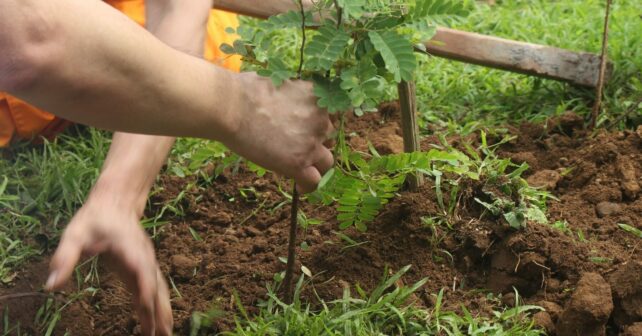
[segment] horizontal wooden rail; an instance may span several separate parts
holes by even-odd
[[[598,81],[600,64],[600,56],[593,53],[577,52],[546,46],[516,41],[485,35],[444,28],[438,28],[436,35],[429,41],[425,43],[427,52],[432,55],[454,60],[541,77],[569,82],[577,85],[595,87]]]
[[[440,57],[524,74],[568,82],[579,86],[597,87],[600,65],[600,56],[595,54],[583,52],[575,52],[558,48],[522,42],[474,33],[439,27],[435,36],[425,43],[426,49],[429,54]],[[296,3],[292,1],[221,0],[220,0],[214,2],[216,8],[260,18],[264,18],[291,10],[296,10]],[[608,64],[607,79],[612,71],[612,64]],[[303,3],[311,3],[307,0]]]

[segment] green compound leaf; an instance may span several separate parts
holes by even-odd
[[[471,6],[471,2],[466,0],[416,0],[415,5],[411,7],[407,16],[408,17],[413,20],[418,20],[430,17],[433,19],[440,16],[461,16],[466,15],[470,12]]]
[[[322,79],[315,80],[314,87],[314,92],[318,99],[318,106],[326,109],[330,113],[334,113],[348,110],[352,107],[350,98],[346,91],[341,88],[341,81],[339,77],[332,80]]]
[[[365,13],[364,7],[366,4],[366,0],[338,0],[337,3],[342,9],[345,16],[357,19],[361,18]]]
[[[409,8],[403,24],[398,28],[398,32],[413,37],[413,42],[423,42],[433,37],[436,32],[436,25],[450,26],[458,18],[468,14],[471,8],[471,1],[453,0],[416,0]]]
[[[338,29],[332,25],[324,25],[312,39],[305,49],[305,53],[310,56],[306,63],[307,68],[314,70],[325,71],[330,70],[336,61],[340,58],[350,41],[350,36],[344,31]]]
[[[288,28],[301,28],[302,24],[302,17],[300,11],[290,11],[288,12],[272,16],[259,24],[260,28],[269,32],[279,30],[279,31]],[[316,25],[313,19],[312,13],[306,11],[306,26],[312,26]]]
[[[381,53],[385,63],[386,69],[393,75],[396,82],[407,81],[411,81],[415,70],[417,66],[417,62],[411,42],[406,38],[396,32],[390,31],[379,33],[375,31],[370,31],[369,37],[376,50]]]
[[[260,76],[269,77],[272,81],[275,86],[279,87],[287,80],[295,77],[296,73],[289,68],[287,64],[282,60],[278,58],[270,58],[268,61],[268,68],[258,70],[257,72]]]
[[[354,107],[364,107],[367,109],[371,109],[375,107],[378,100],[383,94],[385,87],[385,80],[377,74],[377,68],[370,59],[363,59],[358,65],[348,68],[341,73],[341,88],[347,92]]]

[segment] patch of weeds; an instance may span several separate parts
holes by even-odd
[[[466,308],[462,307],[463,315],[443,310],[443,290],[436,295],[435,306],[430,309],[421,308],[415,305],[415,294],[428,280],[422,280],[411,286],[399,286],[400,279],[409,270],[408,266],[393,275],[384,277],[380,285],[368,293],[356,285],[355,296],[349,288],[345,288],[341,298],[329,302],[321,301],[317,308],[301,302],[301,293],[306,282],[302,276],[298,282],[293,304],[286,304],[280,300],[276,294],[274,285],[268,288],[268,299],[260,304],[260,312],[255,316],[250,316],[236,297],[239,314],[236,319],[236,329],[221,334],[229,336],[276,335],[349,335],[357,336],[376,335],[495,335],[527,336],[544,335],[541,331],[534,328],[528,313],[542,309],[534,306],[519,306],[507,310],[494,312],[491,318],[474,317]],[[191,335],[208,335],[202,320],[197,324],[193,322]],[[205,315],[197,314],[201,320]]]
[[[439,247],[452,227],[445,217],[437,216],[435,217],[421,217],[421,221],[424,227],[431,231],[431,235],[428,244],[432,254],[433,259],[438,262],[444,262],[444,256],[447,257],[451,264],[454,262],[454,258],[450,252]]]
[[[53,294],[47,295],[39,292],[29,293],[28,294],[47,296],[46,300],[36,313],[33,321],[25,328],[18,323],[12,323],[9,318],[11,306],[6,306],[3,311],[2,322],[3,328],[2,335],[9,335],[24,336],[33,335],[28,331],[34,331],[39,335],[47,336],[56,335],[55,330],[62,317],[64,310],[71,305],[82,299],[87,295],[94,294],[93,289],[88,289],[84,291],[77,292],[61,300],[59,295]],[[65,330],[63,336],[72,335],[70,330]]]
[[[89,129],[78,135],[63,135],[52,142],[46,142],[42,145],[21,145],[8,150],[5,158],[0,160],[0,280],[4,283],[12,282],[14,270],[30,258],[37,255],[55,245],[64,225],[81,205],[98,175],[109,145],[109,139],[105,132]]]
[[[494,149],[511,139],[507,137],[495,145],[489,146],[487,142],[485,132],[481,131],[481,138],[482,142],[480,150],[484,155],[483,159],[479,158],[479,174],[484,183],[481,189],[484,198],[476,197],[475,201],[486,209],[492,216],[501,216],[512,228],[519,229],[524,228],[529,221],[544,224],[548,223],[546,215],[547,201],[554,197],[549,193],[529,186],[525,179],[520,176],[530,167],[525,162],[520,165],[513,164],[509,159],[502,159],[495,156]],[[471,155],[476,155],[470,150]]]

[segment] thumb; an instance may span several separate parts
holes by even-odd
[[[320,173],[317,168],[313,166],[309,166],[300,171],[294,178],[297,184],[297,190],[302,193],[306,193],[313,192],[316,188],[322,177]]]
[[[80,258],[83,249],[85,236],[76,231],[74,226],[72,223],[67,229],[63,235],[63,237],[50,263],[50,273],[44,289],[48,291],[53,291],[59,288],[68,280]]]

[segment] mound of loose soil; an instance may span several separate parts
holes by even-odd
[[[514,304],[513,287],[529,302],[547,309],[535,316],[537,323],[554,335],[634,335],[642,320],[642,255],[639,251],[642,240],[620,229],[616,224],[623,223],[642,229],[642,200],[639,196],[642,171],[642,138],[633,132],[590,134],[582,130],[582,120],[570,113],[543,125],[523,125],[510,131],[517,138],[500,148],[500,155],[531,165],[526,175],[531,183],[550,190],[558,199],[549,203],[550,222],[567,220],[570,231],[566,233],[545,225],[532,224],[522,231],[511,230],[497,218],[481,217],[482,210],[473,202],[476,185],[464,186],[462,200],[451,231],[444,230],[436,236],[422,224],[421,217],[436,215],[439,210],[430,181],[417,192],[404,192],[390,203],[364,234],[349,230],[344,233],[362,244],[348,248],[334,231],[338,228],[335,210],[305,205],[307,217],[321,219],[325,222],[300,233],[300,240],[306,242],[310,249],[299,251],[300,262],[314,273],[315,290],[323,300],[341,296],[344,287],[358,284],[367,289],[376,286],[387,266],[395,271],[409,264],[414,265],[404,280],[407,284],[428,277],[428,283],[417,295],[427,308],[434,304],[433,294],[444,288],[447,308],[457,310],[463,303],[475,314],[487,315],[494,309]],[[228,172],[211,181],[187,181],[164,175],[161,180],[163,191],[153,198],[153,204],[160,204],[177,196],[189,182],[197,182],[179,204],[185,211],[185,216],[170,218],[156,243],[158,256],[164,272],[171,277],[176,287],[172,294],[177,334],[188,334],[191,313],[216,306],[229,315],[215,323],[214,331],[230,328],[230,313],[234,311],[232,296],[235,290],[248,309],[265,297],[265,285],[285,267],[279,258],[286,256],[289,208],[280,206],[283,200],[277,184],[288,185],[274,176],[259,177],[241,168],[235,173]],[[103,274],[100,292],[74,305],[62,315],[61,328],[69,327],[75,335],[116,335],[137,334],[136,321],[129,307],[129,297],[120,282],[107,274]],[[350,121],[351,146],[366,151],[370,142],[380,153],[395,153],[403,149],[395,104],[384,107],[385,117],[370,115]],[[44,282],[45,262],[40,260],[16,278],[16,287],[1,290],[0,295],[35,290]],[[11,319],[28,324],[44,300],[40,296],[28,299],[3,300],[0,305],[9,307]],[[449,139],[456,147],[464,141],[476,141],[476,137]],[[430,135],[421,142],[427,148],[439,141]],[[316,301],[313,293],[304,293],[309,300]]]

